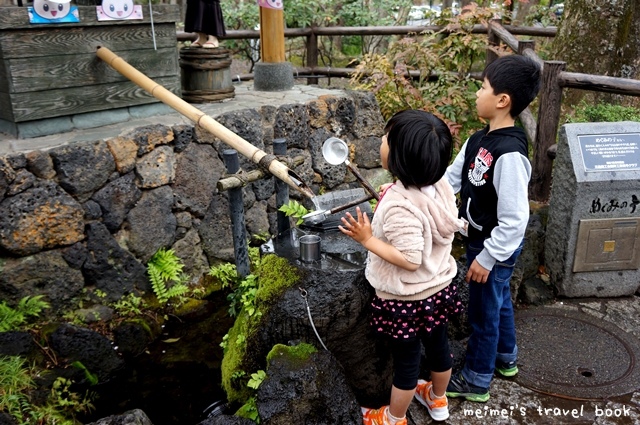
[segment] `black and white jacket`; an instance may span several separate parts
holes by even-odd
[[[496,262],[508,259],[518,247],[524,236],[529,218],[528,185],[531,175],[531,167],[528,157],[528,143],[524,131],[517,127],[507,127],[488,132],[489,126],[473,134],[465,143],[452,164],[447,168],[446,177],[456,193],[460,192],[460,216],[468,221],[468,237],[475,240],[484,238],[484,249],[476,258],[479,264],[490,271]]]

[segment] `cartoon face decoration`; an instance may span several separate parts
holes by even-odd
[[[133,0],[103,0],[102,5],[102,9],[105,15],[111,18],[116,19],[124,19],[130,16],[134,11],[134,5]]]
[[[259,6],[262,7],[274,9],[283,9],[283,4],[282,0],[259,0],[258,3]]]
[[[63,18],[68,15],[71,9],[71,5],[69,1],[62,2],[50,0],[34,0],[33,7],[34,12],[42,18],[50,20],[59,19]]]

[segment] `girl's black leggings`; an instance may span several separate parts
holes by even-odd
[[[421,344],[425,346],[426,368],[433,372],[444,372],[452,368],[452,361],[448,339],[447,328],[447,324],[435,327],[430,334],[424,334],[419,338],[415,338],[408,340],[393,339],[391,345],[394,367],[393,385],[402,390],[413,390],[417,385],[420,370],[421,356]]]

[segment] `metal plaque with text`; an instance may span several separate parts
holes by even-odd
[[[621,134],[585,135],[578,136],[578,140],[580,145],[583,161],[583,165],[586,172],[619,171],[623,171],[640,170],[640,133]]]

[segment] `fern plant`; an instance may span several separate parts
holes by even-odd
[[[187,293],[189,289],[185,283],[189,278],[183,274],[184,263],[176,256],[174,250],[161,248],[156,252],[147,265],[147,270],[151,283],[153,291],[161,305],[165,305],[171,298],[180,297]]]
[[[0,356],[0,412],[4,412],[12,417],[17,424],[22,425],[44,424],[69,425],[74,425],[78,423],[75,417],[77,413],[90,412],[94,407],[92,403],[95,394],[87,392],[84,396],[71,391],[72,381],[59,376],[53,383],[49,395],[45,400],[39,400],[37,404],[33,402],[30,395],[37,386],[34,381],[34,377],[41,377],[42,371],[33,366],[29,365],[27,361],[17,356]]]
[[[231,263],[224,263],[217,266],[211,266],[208,275],[213,277],[219,280],[221,284],[222,288],[231,287],[234,282],[238,279],[239,275],[238,276],[236,265]]]
[[[45,309],[50,307],[49,303],[42,301],[43,295],[39,295],[35,296],[27,296],[21,299],[16,307],[14,308],[9,307],[4,301],[0,303],[0,332],[4,332],[17,329],[27,321],[27,317],[30,316],[37,317]]]
[[[115,302],[110,304],[118,313],[121,316],[138,316],[142,315],[142,310],[148,306],[143,299],[139,297],[132,293],[130,293]]]

